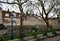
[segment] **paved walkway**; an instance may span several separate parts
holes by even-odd
[[[60,35],[58,36],[52,37],[41,40],[42,41],[60,41]],[[14,39],[16,40],[9,40],[12,41],[18,41],[18,39]],[[31,41],[32,41],[32,40],[31,39]]]
[[[59,36],[48,38],[47,38],[41,41],[60,41],[60,34]]]

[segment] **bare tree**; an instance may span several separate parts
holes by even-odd
[[[44,4],[42,0],[37,0],[41,3],[42,11],[42,18],[45,22],[47,27],[47,29],[51,29],[49,22],[49,17],[48,19],[49,14],[52,10],[56,4],[54,0],[53,1],[51,0],[51,2],[49,6],[47,7],[49,7],[46,11],[45,6],[45,1]],[[43,16],[44,14],[45,16],[46,17]]]
[[[6,0],[6,2],[2,1],[0,1],[0,3],[11,4],[9,5],[16,4],[17,4],[20,12],[20,22],[19,33],[19,37],[20,37],[22,41],[25,41],[23,40],[24,36],[24,32],[23,34],[24,30],[23,25],[23,20],[24,14],[22,5],[28,1],[29,0],[12,0],[12,2],[9,2],[9,0]]]
[[[50,1],[49,0],[38,0],[39,1],[39,4],[36,3],[36,4],[31,4],[35,6],[39,11],[40,16],[36,15],[36,17],[39,17],[45,21],[47,27],[47,29],[51,29],[50,24],[49,24],[49,17],[48,16],[49,16],[50,12],[52,11],[56,4],[56,1],[53,0],[50,0]],[[46,7],[49,9],[46,9]],[[48,4],[46,4],[48,2]],[[51,2],[49,3],[49,2]],[[46,5],[48,5],[46,6]],[[40,9],[42,9],[40,10]],[[37,4],[37,5],[36,4]],[[48,6],[48,7],[47,7]],[[42,11],[41,11],[42,10]]]
[[[55,0],[58,1],[55,3],[57,3],[55,7],[54,8],[53,13],[54,11],[57,16],[57,19],[60,24],[60,1],[59,0]]]
[[[54,11],[57,16],[57,20],[60,24],[60,9],[54,8]]]

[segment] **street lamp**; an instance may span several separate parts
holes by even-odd
[[[11,20],[11,39],[12,41],[14,37],[13,26],[13,19],[14,15],[12,14],[10,14]]]

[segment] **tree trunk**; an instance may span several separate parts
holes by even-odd
[[[48,30],[52,29],[50,26],[48,19],[44,19],[45,23],[46,23],[47,29]]]
[[[20,22],[19,33],[19,38],[22,40],[20,41],[24,41],[24,33],[23,22],[23,16],[20,17]]]
[[[60,24],[60,19],[58,15],[57,18],[57,19]]]
[[[48,20],[45,20],[47,28],[47,29],[51,28],[49,26],[49,24]]]

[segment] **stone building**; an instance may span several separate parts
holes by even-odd
[[[4,11],[0,10],[1,15],[0,16],[0,20],[3,24],[7,25],[11,25],[11,16],[10,15],[12,12],[11,13],[8,9],[8,11]],[[23,17],[24,18],[23,25],[33,25],[40,24],[38,25],[45,24],[36,19],[36,18],[37,17],[28,15]],[[19,19],[20,13],[16,12],[13,12],[13,13],[14,17],[14,19],[13,17],[14,23],[12,24],[16,25],[20,25],[20,17]]]
[[[28,15],[26,16],[24,16],[23,26],[24,25],[42,25],[42,26],[45,25],[46,25],[44,21],[42,19],[38,20],[37,21],[36,17],[31,15],[32,16]],[[9,11],[3,11],[0,7],[0,23],[2,23],[7,26],[10,26],[11,24],[11,19],[10,15],[12,12],[8,10]],[[16,26],[20,25],[20,17],[19,19],[20,13],[16,12],[13,12],[14,18],[13,17],[14,22],[14,26],[15,26],[18,25]],[[59,22],[58,24],[57,19],[49,19],[50,24],[55,27],[60,27]],[[44,27],[45,27],[46,26],[44,26]],[[40,26],[40,27],[41,27],[41,26]]]

